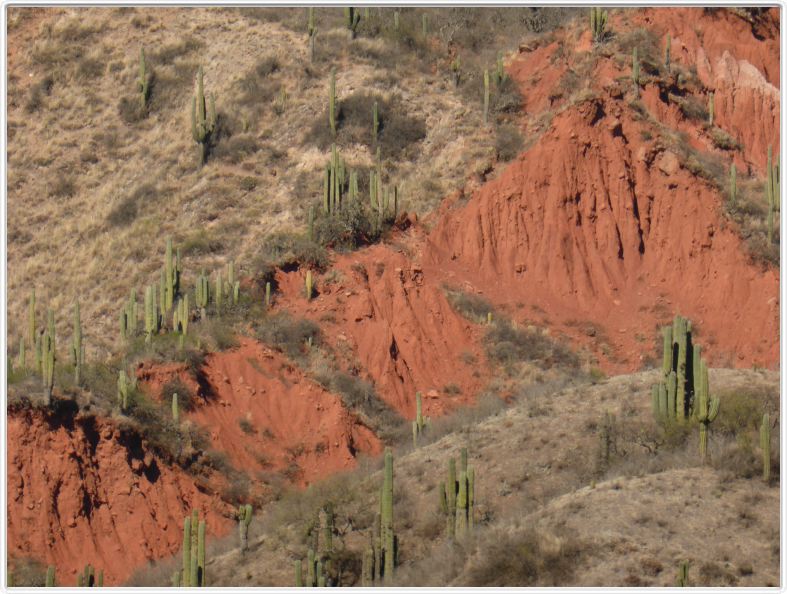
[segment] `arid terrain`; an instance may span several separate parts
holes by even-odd
[[[318,8],[13,8],[8,9],[7,199],[8,327],[7,467],[8,571],[14,586],[73,585],[94,579],[105,585],[291,586],[302,585],[495,586],[757,586],[780,585],[779,449],[780,41],[779,8]],[[457,460],[455,483],[449,479],[449,459]]]

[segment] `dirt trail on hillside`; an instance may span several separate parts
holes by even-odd
[[[178,375],[196,396],[196,406],[183,416],[208,430],[212,447],[227,454],[233,466],[248,473],[251,478],[265,480],[265,473],[281,472],[293,483],[304,486],[339,471],[354,468],[358,454],[377,455],[382,451],[381,443],[370,429],[344,407],[339,397],[327,391],[307,377],[282,355],[251,339],[241,338],[239,348],[208,355],[201,369],[201,380],[198,384],[187,372],[185,365],[145,366],[138,374],[147,391],[157,396],[166,382]]]
[[[75,586],[77,573],[88,563],[104,573],[106,585],[118,585],[124,582],[136,568],[150,561],[174,554],[182,547],[182,519],[194,508],[206,519],[208,536],[225,535],[233,525],[230,506],[214,495],[207,495],[183,469],[166,465],[137,437],[121,431],[110,421],[88,417],[65,425],[38,412],[24,411],[8,415],[8,538],[10,559],[33,558],[56,566],[58,585]]]

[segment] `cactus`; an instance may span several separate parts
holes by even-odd
[[[74,306],[74,332],[71,351],[72,357],[72,362],[75,368],[75,384],[79,386],[81,379],[81,372],[84,361],[84,353],[82,343],[82,338],[79,301],[77,300]]]
[[[192,514],[184,519],[184,524],[182,554],[182,574],[179,581],[181,586],[188,587],[206,587],[205,560],[205,541],[206,525],[204,520],[200,521],[198,512],[194,509]]]
[[[182,570],[181,585],[187,587],[191,585],[191,544],[192,540],[191,535],[191,520],[188,515],[184,520],[183,540],[182,549]]]
[[[422,13],[422,35],[427,37],[428,33],[428,18],[426,13]]]
[[[268,280],[266,283],[265,290],[265,302],[266,308],[270,308],[271,304],[271,284]]]
[[[331,68],[329,96],[329,122],[332,134],[336,136],[337,120],[336,100],[335,79],[335,68]]]
[[[159,327],[159,314],[156,299],[156,292],[155,285],[151,285],[146,288],[145,297],[145,322],[146,342],[150,341],[153,335],[158,333]]]
[[[710,396],[709,391],[708,369],[704,361],[700,363],[700,374],[699,381],[695,380],[695,388],[696,392],[694,412],[699,422],[700,440],[699,450],[701,459],[705,461],[707,457],[707,445],[708,427],[715,419],[719,411],[719,398]]]
[[[313,296],[313,286],[312,275],[311,270],[307,270],[306,275],[305,284],[306,296],[307,300],[311,300]]]
[[[43,340],[41,335],[36,335],[34,350],[35,354],[35,371],[43,374],[43,349],[42,344]]]
[[[382,552],[384,557],[383,562],[384,579],[386,584],[390,584],[393,578],[396,552],[395,549],[395,538],[393,526],[393,457],[391,451],[387,448],[385,452],[385,461],[382,503],[381,524]]]
[[[665,53],[665,67],[668,73],[670,72],[671,64],[671,34],[667,33]]]
[[[28,320],[28,324],[29,338],[31,347],[35,344],[36,340],[36,325],[35,312],[36,306],[35,289],[31,289],[30,300],[29,298]]]
[[[730,169],[730,202],[731,206],[735,207],[737,200],[737,180],[736,167],[733,162]]]
[[[760,429],[760,444],[762,452],[763,466],[763,479],[766,483],[770,482],[771,465],[770,426],[769,414],[764,412]]]
[[[505,81],[506,77],[504,68],[503,55],[502,51],[498,51],[496,64],[495,77],[495,84],[499,87]]]
[[[54,370],[56,358],[55,353],[55,331],[54,312],[49,309],[47,314],[48,322],[47,332],[41,337],[42,347],[41,363],[42,371],[42,378],[44,389],[44,402],[46,406],[50,406],[51,402],[54,380]]]
[[[361,16],[354,7],[344,7],[345,24],[351,33],[351,36],[354,40],[357,30],[358,26],[360,22]]]
[[[608,12],[598,7],[592,7],[590,10],[590,19],[592,36],[594,43],[599,43],[603,42],[606,36],[606,26],[608,18]]]
[[[315,553],[313,549],[309,549],[307,555],[307,585],[312,588],[316,583],[316,568]]]
[[[128,403],[128,397],[130,386],[130,381],[124,369],[119,370],[117,386],[118,390],[118,402],[120,410],[123,412],[127,409]]]
[[[294,560],[295,578],[295,587],[303,587],[302,568],[302,560]]]
[[[23,371],[26,367],[26,357],[25,340],[24,336],[20,337],[18,357],[17,358],[17,368]]]
[[[688,577],[689,565],[688,561],[681,561],[679,564],[678,574],[676,582],[676,586],[681,587],[685,587],[689,586],[689,581]]]
[[[215,291],[214,293],[216,310],[217,314],[219,313],[221,308],[222,302],[223,288],[221,271],[218,271],[215,282]]]
[[[310,52],[310,60],[313,64],[315,55],[315,44],[316,32],[315,21],[314,8],[310,7],[308,10],[308,29]]]
[[[714,123],[714,92],[709,92],[708,109],[709,118],[708,122],[710,127],[713,127]]]
[[[372,116],[373,122],[373,144],[377,145],[377,141],[379,128],[379,125],[378,102],[375,100],[373,104]]]
[[[176,291],[176,283],[177,273],[175,269],[173,259],[172,242],[171,238],[166,241],[165,262],[165,266],[164,270],[165,282],[164,286],[165,290],[164,300],[164,304],[162,308],[162,313],[170,311],[173,305]]]
[[[452,75],[455,87],[459,86],[461,78],[461,60],[458,54],[455,59],[451,63],[451,67]]]
[[[241,553],[247,549],[248,541],[248,528],[252,519],[253,509],[249,503],[245,505],[240,505],[238,509],[237,516],[239,528],[240,540],[240,545]]]
[[[216,125],[215,97],[211,94],[207,103],[205,98],[203,84],[203,70],[201,65],[197,72],[196,90],[191,102],[191,117],[192,133],[194,141],[200,145],[200,164],[204,164],[207,158],[210,141]]]
[[[414,447],[417,447],[418,438],[423,434],[427,422],[422,413],[422,396],[420,392],[416,392],[416,417],[413,423],[413,437]]]
[[[397,32],[398,31],[400,27],[399,12],[395,10],[394,13],[394,28]]]
[[[83,573],[79,573],[77,577],[77,587],[92,587],[103,585],[103,570],[100,574],[100,583],[97,582],[94,568],[89,564],[87,564],[84,569]]]
[[[179,424],[179,411],[178,394],[173,392],[172,399],[172,405],[171,403],[172,415],[173,421],[176,425]]]
[[[488,116],[490,96],[489,85],[489,75],[488,70],[484,70],[483,78],[484,84],[483,114],[483,120],[484,124],[488,124]]]
[[[374,580],[374,569],[373,565],[374,559],[374,552],[373,548],[368,548],[364,550],[362,561],[361,587],[372,587]]]
[[[55,566],[48,566],[45,581],[45,587],[53,587],[56,585],[55,580],[55,570],[56,572]]]
[[[324,522],[322,522],[323,532],[323,549],[326,554],[332,554],[333,550],[334,515],[333,508],[329,503],[323,508]]]
[[[137,80],[137,92],[139,96],[141,113],[144,113],[147,107],[147,103],[149,98],[150,87],[149,86],[150,79],[147,71],[147,67],[145,58],[144,49],[140,47],[139,77]]]
[[[456,499],[457,495],[456,463],[453,458],[448,461],[448,481],[445,483],[447,527],[447,534],[449,539],[453,539],[455,535]]]

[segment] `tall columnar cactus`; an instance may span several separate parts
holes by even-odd
[[[337,123],[336,96],[335,68],[332,68],[330,77],[329,100],[329,122],[332,134],[336,135]]]
[[[191,522],[191,518],[187,515],[184,521],[183,539],[182,548],[182,573],[180,582],[182,586],[187,587],[191,586],[191,547],[192,539],[191,535],[192,531]]]
[[[130,381],[124,369],[119,370],[117,386],[118,392],[118,404],[121,411],[124,413],[128,406],[128,398],[130,387]]]
[[[386,449],[385,454],[384,475],[382,505],[381,530],[383,545],[384,580],[386,584],[390,584],[393,578],[396,552],[395,545],[395,538],[393,524],[393,457],[390,449]]]
[[[606,33],[606,28],[608,17],[607,11],[603,10],[599,7],[592,7],[590,10],[590,22],[593,41],[596,43],[600,43],[605,39]]]
[[[79,385],[81,381],[81,372],[84,361],[84,354],[82,342],[82,336],[80,314],[79,301],[77,300],[74,306],[74,331],[71,349],[72,360],[75,370],[75,381],[76,385]]]
[[[239,529],[240,545],[241,552],[243,552],[247,549],[248,543],[248,528],[252,519],[253,511],[251,504],[244,505],[240,505],[237,512],[237,517]]]
[[[333,551],[334,514],[332,505],[329,503],[324,506],[323,511],[323,520],[321,523],[323,535],[323,549],[326,555],[330,555]]]
[[[316,561],[315,552],[313,549],[309,549],[307,555],[307,586],[312,587],[316,585],[317,578],[316,573]]]
[[[36,343],[36,319],[35,315],[36,305],[35,289],[31,289],[28,312],[28,330],[29,334],[28,338],[30,342],[31,347]]]
[[[373,104],[372,114],[373,126],[373,133],[372,137],[373,141],[373,144],[377,144],[378,135],[379,127],[379,123],[378,102],[375,100]]]
[[[151,285],[146,288],[145,297],[145,323],[146,341],[148,342],[153,338],[151,337],[159,332],[159,317],[158,306],[156,300],[156,289],[155,285]]]
[[[55,578],[55,574],[56,570],[55,566],[48,566],[45,581],[45,587],[53,587],[56,585]]]
[[[448,478],[446,482],[440,484],[439,492],[440,498],[440,508],[446,519],[447,536],[451,541],[455,538],[464,538],[474,527],[475,477],[473,467],[468,465],[468,459],[467,448],[462,448],[460,455],[459,473],[458,478],[455,459],[448,459]]]
[[[162,314],[171,310],[175,299],[176,283],[176,277],[177,273],[173,261],[173,247],[171,238],[168,238],[166,243],[164,276],[165,278],[165,296]]]
[[[714,93],[710,91],[708,102],[708,122],[709,126],[713,127],[714,123],[714,114],[715,110],[714,99]]]
[[[414,447],[417,447],[419,437],[423,434],[425,428],[428,422],[423,415],[422,410],[422,396],[420,392],[416,392],[416,417],[413,423],[413,443]]]
[[[673,337],[678,347],[677,369],[676,408],[676,416],[680,420],[685,418],[688,404],[687,397],[687,364],[688,358],[687,354],[690,347],[690,322],[684,318],[677,316],[674,322],[673,331]]]
[[[20,338],[18,355],[17,360],[17,368],[23,371],[26,367],[26,358],[25,337],[21,336]]]
[[[306,274],[305,285],[306,296],[307,300],[311,300],[313,296],[313,286],[312,275],[311,270],[307,270]]]
[[[137,80],[137,91],[140,103],[140,108],[143,113],[146,109],[150,91],[150,85],[149,87],[150,78],[147,69],[147,65],[146,63],[144,49],[140,48],[139,78]]]
[[[294,561],[295,577],[295,587],[303,587],[302,566],[302,560],[298,560]]]
[[[54,371],[56,359],[55,330],[54,313],[52,310],[48,310],[47,316],[48,322],[47,332],[42,336],[42,378],[44,389],[44,402],[46,406],[50,406],[54,382]]]
[[[353,39],[356,34],[358,26],[359,26],[361,17],[360,13],[353,7],[344,7],[345,24],[350,31]]]
[[[665,53],[665,68],[669,74],[671,67],[671,37],[670,33],[667,33]]]
[[[394,31],[398,31],[400,27],[399,12],[400,11],[396,10],[394,12]]]
[[[734,163],[730,167],[730,202],[731,206],[735,207],[737,202],[737,176],[736,167]]]
[[[265,290],[265,304],[267,308],[270,308],[271,304],[271,284],[268,280],[266,283]]]
[[[504,70],[503,51],[498,51],[496,64],[495,77],[495,83],[499,88],[505,81],[506,77],[505,68]]]
[[[457,493],[458,487],[456,473],[456,463],[453,458],[448,461],[448,479],[444,486],[445,492],[446,510],[446,522],[448,538],[453,539],[455,535],[456,522],[455,521],[457,505]]]
[[[760,430],[760,445],[762,453],[763,469],[763,479],[766,483],[770,483],[771,465],[771,450],[770,421],[768,413],[764,413],[762,419]]]
[[[489,80],[489,74],[488,70],[484,70],[483,78],[484,84],[483,114],[483,120],[484,124],[488,124],[488,117],[490,97]]]
[[[428,17],[426,13],[422,13],[422,35],[427,37],[428,33]]]
[[[310,60],[313,64],[315,56],[315,44],[316,32],[314,8],[310,7],[308,10],[308,18],[307,27],[309,39],[310,55]]]
[[[98,580],[92,565],[87,564],[82,573],[79,573],[77,577],[77,587],[88,587],[103,586],[103,570],[99,573]]]
[[[699,381],[695,381],[695,387],[696,391],[694,413],[699,423],[700,437],[700,444],[699,446],[700,456],[703,461],[707,459],[707,445],[708,427],[715,419],[719,411],[719,398],[711,396],[709,392],[709,381],[707,364],[703,361],[700,365],[700,374]]]
[[[679,563],[678,574],[676,581],[676,586],[681,587],[689,587],[689,565],[688,561],[682,561]]]
[[[177,425],[179,422],[179,407],[178,394],[174,392],[172,396],[172,401],[171,405],[173,422]]]
[[[459,86],[461,79],[461,59],[458,54],[455,59],[451,63],[451,70],[455,88]]]
[[[207,582],[205,571],[205,541],[206,525],[204,520],[200,521],[198,512],[194,509],[192,514],[184,519],[184,527],[182,553],[182,573],[180,577],[180,585],[186,587],[205,587]]]
[[[203,69],[200,65],[197,75],[195,95],[193,96],[191,106],[191,123],[193,139],[200,145],[200,163],[204,164],[207,158],[210,141],[215,130],[216,124],[215,97],[211,94],[207,102],[205,97],[203,83]]]
[[[217,315],[221,310],[223,290],[222,277],[221,271],[218,271],[216,277],[214,295]]]

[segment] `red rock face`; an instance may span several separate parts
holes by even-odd
[[[430,250],[436,263],[455,267],[458,274],[476,277],[488,296],[503,304],[531,304],[546,312],[554,326],[574,320],[589,320],[604,328],[617,352],[605,362],[610,371],[638,368],[640,353],[648,351],[658,324],[679,313],[694,320],[713,361],[742,365],[776,365],[778,361],[778,270],[764,272],[749,264],[737,235],[720,220],[721,197],[712,188],[681,167],[675,154],[641,139],[642,124],[619,102],[609,97],[585,101],[555,117],[552,127],[533,148],[525,152],[496,179],[480,189],[465,206],[446,213],[430,236]]]
[[[58,585],[76,586],[78,573],[87,563],[104,572],[106,585],[120,585],[138,567],[149,561],[175,554],[181,547],[183,517],[196,508],[206,520],[208,536],[225,535],[232,526],[229,506],[216,497],[205,494],[196,487],[193,477],[162,462],[137,439],[122,433],[111,421],[86,419],[63,426],[40,413],[27,411],[8,415],[8,538],[10,559],[31,557],[56,566]]]
[[[197,404],[191,412],[184,412],[183,417],[208,430],[212,448],[227,454],[232,465],[254,477],[260,472],[285,472],[294,484],[305,485],[339,471],[354,468],[359,454],[376,455],[383,449],[375,434],[344,407],[339,397],[328,392],[303,374],[281,355],[251,339],[241,339],[239,348],[209,355],[202,368],[204,383],[197,384],[182,365],[144,366],[138,374],[147,391],[158,397],[162,385],[177,375],[197,396]]]

